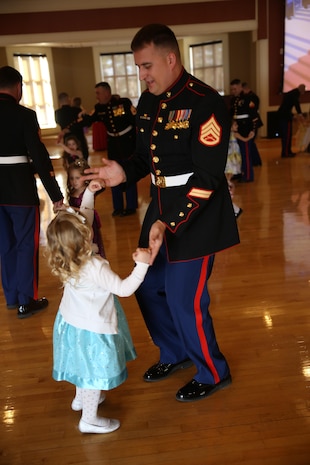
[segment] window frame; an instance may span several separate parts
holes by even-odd
[[[50,79],[50,75],[47,57],[44,53],[38,54],[27,54],[15,53],[13,54],[15,68],[19,70],[23,77],[23,95],[20,103],[36,112],[40,127],[43,129],[55,128],[55,117],[54,119],[55,110],[53,104],[52,92]],[[35,67],[39,70],[38,74],[36,75]],[[28,69],[28,74],[23,69],[23,67]],[[29,70],[30,70],[30,78],[28,79]]]
[[[141,84],[139,78],[139,74],[138,70],[133,62],[135,74],[128,74],[127,71],[126,64],[124,67],[124,74],[116,74],[115,72],[111,75],[104,75],[102,62],[100,57],[107,56],[112,57],[113,64],[115,56],[124,56],[124,62],[126,62],[126,56],[134,57],[131,51],[103,51],[102,50],[99,54],[100,81],[105,81],[109,83],[111,87],[113,93],[119,94],[123,97],[129,98],[136,107],[141,94]],[[136,85],[136,89],[137,93],[133,96],[129,91],[130,86],[129,83],[129,78],[135,77]],[[126,91],[124,92],[120,89],[117,82],[119,78],[124,78],[126,81]],[[113,65],[113,72],[115,70],[114,63]]]
[[[210,85],[218,91],[221,95],[225,95],[225,83],[224,78],[225,74],[224,63],[224,45],[222,40],[218,39],[219,40],[205,41],[200,43],[190,44],[189,48],[190,60],[190,65],[191,73],[199,78],[204,82]],[[203,66],[195,66],[194,59],[194,48],[202,47],[202,54]],[[222,47],[222,58],[220,66],[216,64],[214,46],[221,43]],[[206,70],[211,70],[209,69],[213,69],[213,76],[214,78],[212,82],[203,78],[198,75],[197,70],[203,71],[203,75]],[[207,47],[212,49],[213,64],[211,65],[206,64],[204,57],[205,57],[205,51]],[[222,80],[220,88],[216,85],[217,78],[216,77],[216,70],[218,69],[222,70]]]
[[[55,133],[55,129],[58,128],[54,118],[54,112],[57,107],[57,102],[54,97],[57,95],[55,83],[54,71],[52,51],[50,47],[23,46],[11,46],[6,48],[6,50],[8,65],[16,68],[16,65],[14,63],[14,55],[23,55],[46,56],[49,70],[50,81],[51,97],[51,108],[50,112],[53,116],[51,120],[51,124],[47,126],[42,125],[38,113],[37,115],[40,128],[47,135]],[[24,105],[22,99],[20,104]]]

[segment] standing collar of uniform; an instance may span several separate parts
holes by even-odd
[[[15,97],[12,96],[12,95],[5,93],[4,93],[0,91],[0,100],[4,100],[11,101],[15,103],[17,103]]]
[[[178,92],[182,90],[188,81],[190,77],[190,74],[182,67],[181,73],[180,74],[176,80],[165,92],[160,95],[159,96],[160,100],[169,98],[173,98]]]
[[[110,100],[106,103],[101,103],[97,102],[95,105],[95,109],[96,109],[100,111],[106,111],[108,108],[113,107],[111,108],[116,107],[122,104],[124,104],[124,98],[113,95],[112,95]]]

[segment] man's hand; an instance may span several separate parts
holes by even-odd
[[[63,141],[65,134],[66,134],[70,131],[69,130],[65,128],[59,132],[57,139],[57,144]]]
[[[63,205],[63,199],[59,200],[61,201],[55,202],[53,204],[53,212],[56,213],[57,213],[57,211],[61,210]]]
[[[118,185],[126,181],[126,175],[123,169],[116,161],[102,158],[103,166],[90,168],[83,170],[86,175],[83,175],[81,179],[86,180],[98,179],[102,180],[105,186],[113,187]]]
[[[166,227],[162,221],[158,220],[151,226],[151,228],[149,234],[149,247],[151,251],[150,265],[152,265],[158,253],[163,241]]]

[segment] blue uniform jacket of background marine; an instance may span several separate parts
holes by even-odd
[[[108,104],[102,104],[98,103],[95,105],[93,114],[84,116],[84,122],[86,121],[88,125],[96,121],[100,121],[103,122],[108,133],[108,158],[113,159],[118,161],[125,160],[134,152],[136,140],[135,117],[136,111],[130,99],[117,96],[113,96]],[[123,134],[121,133],[130,128],[132,128]]]
[[[216,91],[189,74],[183,69],[179,79],[164,93],[156,97],[148,91],[143,92],[138,104],[136,117],[137,133],[137,141],[136,152],[130,164],[125,166],[128,183],[135,182],[150,173],[161,184],[165,177],[192,173],[185,184],[173,187],[160,187],[152,184],[152,198],[143,223],[140,239],[140,246],[147,247],[149,230],[154,221],[159,219],[167,225],[165,236],[169,261],[184,261],[209,255],[239,243],[238,231],[224,172],[226,164],[230,129],[229,115],[223,99]]]
[[[60,201],[63,197],[58,184],[56,180],[49,154],[45,146],[41,141],[40,128],[38,122],[36,112],[17,103],[13,96],[0,93],[0,157],[4,158],[8,157],[25,156],[25,162],[21,163],[1,163],[0,172],[0,205],[27,206],[40,205],[38,194],[35,173],[38,173],[41,180],[52,201],[55,202]]]

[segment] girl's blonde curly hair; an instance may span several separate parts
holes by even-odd
[[[81,214],[69,213],[61,210],[48,226],[47,231],[47,239],[48,261],[53,273],[64,283],[71,278],[78,280],[80,274],[80,270],[90,258],[92,255],[92,230]]]

